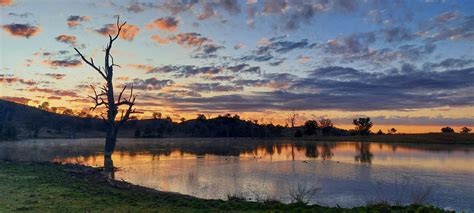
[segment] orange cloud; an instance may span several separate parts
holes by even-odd
[[[137,34],[139,33],[140,29],[138,26],[127,24],[128,25],[124,25],[120,34],[120,38],[121,38],[128,41],[132,41]],[[108,25],[104,25],[104,27],[97,30],[95,31],[102,35],[104,36],[113,35],[117,33],[117,26],[114,24],[106,24]]]
[[[156,42],[161,44],[165,44],[169,43],[169,40],[165,38],[163,38],[158,35],[153,35],[151,38],[152,40]]]
[[[155,68],[152,66],[140,64],[127,64],[127,67],[133,69],[137,69],[142,70],[149,71]]]
[[[0,99],[8,101],[22,104],[27,105],[29,101],[33,100],[32,99],[21,97],[15,97],[7,96],[4,96],[0,97]]]
[[[29,80],[25,80],[20,78],[14,77],[9,77],[1,76],[0,74],[0,83],[3,84],[10,84],[19,82],[19,83],[31,86],[37,84],[36,82]]]
[[[55,38],[55,39],[60,42],[62,42],[68,44],[75,44],[75,43],[77,39],[75,36],[61,35],[60,35]]]
[[[92,18],[89,16],[69,16],[67,20],[67,23],[69,27],[74,27],[80,24],[80,22],[88,21]]]
[[[77,97],[77,93],[70,91],[60,90],[56,90],[45,88],[41,88],[36,87],[28,89],[28,91],[33,92],[38,92],[51,94],[55,96],[64,96]]]
[[[167,17],[165,18],[161,18],[153,20],[152,22],[146,25],[147,29],[152,29],[155,27],[158,29],[167,31],[171,32],[175,32],[179,23],[179,20],[173,17]]]
[[[12,5],[14,2],[14,0],[0,0],[0,6],[4,7]]]
[[[34,36],[40,33],[41,31],[42,30],[38,27],[27,24],[7,24],[9,25],[4,25],[3,24],[2,29],[8,33],[13,36],[20,37],[24,37],[28,38],[32,36]]]

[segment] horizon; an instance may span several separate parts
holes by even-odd
[[[0,83],[2,87],[1,99],[34,106],[47,102],[53,107],[67,107],[77,112],[88,111],[94,102],[86,96],[93,94],[88,84],[100,85],[100,76],[74,53],[74,46],[101,65],[102,51],[113,28],[107,25],[116,23],[116,15],[128,23],[114,46],[113,52],[116,63],[121,65],[114,78],[116,87],[134,84],[137,97],[136,108],[145,113],[139,118],[151,118],[153,112],[160,112],[176,121],[181,118],[194,119],[197,114],[237,114],[243,119],[283,125],[291,112],[298,113],[298,125],[302,125],[306,120],[330,118],[338,128],[351,129],[352,118],[369,117],[374,121],[373,131],[395,127],[401,133],[439,132],[441,127],[452,126],[457,132],[462,126],[474,127],[474,51],[474,1],[416,1],[412,2],[338,1],[228,1],[199,2],[195,1],[106,1],[102,3],[91,1],[77,2],[74,7],[68,7],[67,2],[53,1],[44,2],[0,0],[2,17],[0,21],[1,58]]]

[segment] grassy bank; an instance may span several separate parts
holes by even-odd
[[[381,205],[374,205],[349,209],[331,208],[314,205],[297,204],[263,203],[236,201],[206,200],[173,193],[161,192],[118,181],[109,181],[100,170],[81,166],[69,165],[58,165],[47,163],[34,163],[0,162],[0,212],[22,211],[49,212],[86,212],[91,211],[96,212],[167,212],[224,211],[251,211],[255,212],[268,211],[286,212],[291,211],[326,212],[364,212],[368,211],[377,212],[442,212],[442,210],[429,207],[415,205],[404,207]]]
[[[321,141],[344,141],[367,142],[374,142],[397,143],[424,143],[447,144],[474,144],[474,134],[444,133],[428,133],[424,134],[395,134],[381,135],[359,136],[325,136],[305,137],[300,140]]]

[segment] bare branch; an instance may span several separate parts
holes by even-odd
[[[93,90],[95,96],[88,96],[95,101],[95,106],[90,108],[92,112],[93,111],[97,108],[97,107],[101,105],[105,105],[108,106],[108,103],[101,97],[99,97],[106,94],[102,94],[104,93],[98,95],[94,86],[92,85],[90,85]]]
[[[84,62],[85,62],[97,71],[98,71],[101,76],[105,79],[106,79],[106,77],[104,73],[95,65],[92,58],[91,57],[89,62],[80,51],[76,48],[74,48],[76,51],[81,57]]]

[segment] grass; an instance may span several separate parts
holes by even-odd
[[[226,211],[271,212],[443,212],[443,210],[428,206],[414,205],[403,207],[384,204],[372,205],[350,209],[333,208],[299,203],[291,204],[284,204],[276,202],[265,203],[247,202],[241,200],[229,201],[200,199],[180,194],[157,191],[119,181],[110,181],[106,179],[100,170],[76,165],[59,165],[48,163],[9,162],[0,162],[0,212],[26,211],[43,212],[221,212]]]
[[[474,144],[474,133],[467,134],[455,133],[426,133],[424,134],[393,134],[381,135],[359,136],[322,136],[308,137],[302,138],[302,140],[319,141],[344,141],[367,142],[374,142],[397,143],[423,143],[446,144]]]

